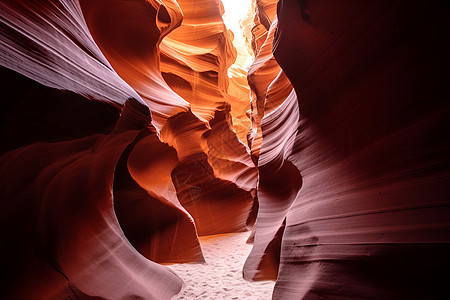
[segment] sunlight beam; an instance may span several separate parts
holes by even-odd
[[[245,40],[242,28],[241,27],[241,21],[245,19],[252,5],[252,0],[221,0],[223,4],[225,11],[223,18],[224,22],[228,29],[232,31],[234,35],[234,39],[233,43],[238,51],[238,56],[235,64],[247,70],[253,60],[252,54],[248,52],[248,51],[245,45]]]

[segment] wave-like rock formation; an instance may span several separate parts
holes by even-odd
[[[236,59],[237,53],[232,43],[233,35],[225,26],[222,19],[224,12],[221,1],[178,1],[184,16],[183,23],[169,34],[161,43],[161,68],[164,79],[178,94],[189,101],[192,113],[188,116],[181,114],[172,118],[161,131],[161,138],[176,148],[180,157],[180,163],[172,174],[180,201],[194,218],[200,235],[238,231],[245,230],[249,211],[252,206],[256,187],[257,171],[244,144],[239,139],[245,137],[248,130],[244,109],[248,102],[248,90],[244,84],[245,74],[239,73],[234,76],[231,87],[227,71]],[[235,120],[244,120],[238,123],[234,126]]]
[[[178,1],[183,12],[183,23],[163,40],[161,44],[161,69],[167,82],[177,93],[190,102],[192,111],[197,117],[208,121],[212,119],[216,108],[227,99],[228,82],[227,69],[233,64],[236,58],[236,50],[232,44],[232,34],[225,26],[222,19],[223,11],[222,2],[206,0],[200,1],[182,1]]]
[[[277,12],[278,23],[273,42],[274,56],[293,85],[295,92],[272,81],[270,86],[291,94],[262,118],[265,102],[260,101],[254,114],[261,118],[262,141],[258,164],[259,174],[258,200],[260,208],[256,225],[255,244],[244,269],[246,279],[277,278],[273,299],[416,299],[448,297],[450,293],[444,273],[450,264],[447,254],[450,248],[449,153],[450,114],[446,87],[448,62],[449,40],[445,32],[448,27],[448,5],[440,1],[412,5],[407,1],[379,1],[375,3],[356,1],[307,1],[279,0]],[[259,88],[262,100],[266,85],[254,80],[256,95]],[[258,56],[253,67],[257,72],[265,68],[258,66]],[[259,6],[259,19],[264,10]]]
[[[0,165],[1,299],[169,299],[183,288],[181,279],[162,263],[204,261],[197,236],[242,231],[252,226],[253,248],[244,265],[243,276],[249,280],[276,280],[273,299],[421,299],[450,297],[448,278],[450,243],[450,112],[448,82],[450,43],[447,32],[449,7],[444,1],[415,2],[407,1],[257,0],[242,25],[246,41],[256,57],[247,74],[242,61],[238,61],[232,33],[223,25],[223,7],[219,0],[135,0],[5,0],[0,3],[0,70],[2,95]]]
[[[258,190],[258,203],[259,209],[255,227],[256,231],[253,238],[254,246],[244,266],[244,278],[250,280],[275,280],[277,276],[281,243],[287,211],[292,203],[301,185],[301,177],[299,171],[288,159],[295,140],[299,115],[296,95],[289,81],[273,56],[272,47],[275,31],[277,27],[277,19],[274,9],[276,1],[257,2],[256,8],[258,12],[255,16],[253,30],[253,40],[266,38],[259,48],[255,48],[256,57],[248,72],[248,81],[252,90],[253,98],[252,104],[253,110],[253,129],[257,131],[252,141],[252,153],[254,160],[258,162],[259,177]],[[267,23],[264,27],[261,23]],[[259,31],[254,30],[259,27]]]
[[[170,161],[176,160],[176,151],[160,142],[151,123],[150,112],[142,98],[119,77],[94,41],[86,24],[81,6],[75,1],[36,1],[32,3],[17,1],[2,2],[1,64],[26,75],[29,79],[5,69],[1,70],[8,83],[2,90],[8,97],[6,107],[23,121],[16,133],[26,132],[25,137],[15,136],[8,152],[1,157],[2,256],[9,258],[2,262],[2,293],[8,299],[47,299],[99,297],[105,299],[141,298],[148,299],[167,299],[180,290],[182,282],[172,271],[145,258],[145,256],[155,261],[202,260],[201,254],[192,217],[182,208],[175,197],[165,196],[157,182],[170,177]],[[158,158],[142,155],[142,148],[150,146],[153,151],[161,150]],[[160,5],[143,2],[139,5],[155,15]],[[155,26],[146,28],[156,38],[149,43],[157,43],[161,33]],[[120,9],[119,4],[110,2],[107,6],[109,10]],[[101,2],[89,1],[93,8]],[[157,169],[164,162],[163,171]],[[143,219],[152,221],[135,222]]]
[[[181,280],[169,270],[143,257],[129,243],[122,231],[113,208],[113,196],[111,192],[115,167],[125,147],[134,140],[145,123],[137,118],[137,113],[132,111],[137,102],[132,101],[124,107],[121,118],[113,130],[107,135],[93,135],[70,141],[47,143],[36,143],[7,153],[0,159],[2,190],[2,233],[3,239],[2,254],[9,258],[2,262],[3,281],[2,292],[7,299],[54,299],[96,296],[106,299],[120,299],[134,297],[141,297],[149,299],[168,298],[181,289]]]
[[[0,58],[4,104],[1,133],[5,141],[0,158],[2,257],[8,257],[2,263],[2,293],[8,299],[99,299],[168,299],[181,289],[182,280],[169,269],[156,263],[181,262],[197,262],[203,259],[197,235],[241,231],[246,228],[256,188],[256,169],[244,144],[240,142],[233,128],[226,90],[228,81],[227,70],[234,58],[231,38],[218,13],[214,22],[225,31],[222,39],[213,38],[212,26],[196,42],[210,45],[203,51],[203,59],[209,57],[207,79],[185,100],[170,87],[160,71],[160,45],[163,38],[181,24],[183,13],[176,1],[78,1],[74,0],[42,1],[5,1],[0,4]],[[219,97],[213,101],[199,104],[194,99],[210,99],[203,94],[205,90],[210,93],[219,91]],[[194,59],[177,57],[175,63],[186,63],[190,69],[203,62]],[[199,107],[207,111],[210,117],[194,114]],[[208,21],[195,16],[194,21],[204,23],[203,27],[208,29]],[[216,1],[205,1],[205,11]],[[193,76],[192,80],[198,82],[201,76]]]

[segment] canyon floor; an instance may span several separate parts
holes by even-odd
[[[250,232],[242,232],[244,233],[225,234],[200,237],[200,242],[206,263],[198,264],[191,263],[187,264],[175,264],[169,266],[184,280],[185,285],[182,291],[171,299],[175,300],[182,299],[186,300],[193,299],[231,299],[262,300],[271,299],[272,292],[275,282],[271,281],[249,282],[242,278],[242,268],[246,258],[251,250],[252,244],[245,244]]]

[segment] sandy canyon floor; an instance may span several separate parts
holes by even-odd
[[[169,266],[184,280],[185,284],[183,289],[179,294],[172,298],[174,300],[182,299],[186,300],[195,299],[227,299],[264,300],[271,299],[272,292],[275,282],[271,281],[249,282],[242,278],[242,270],[245,260],[252,248],[252,244],[245,244],[250,232],[216,235],[204,237],[200,237],[200,241],[202,249],[206,262],[201,264],[175,264]]]

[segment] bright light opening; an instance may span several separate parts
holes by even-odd
[[[241,25],[242,21],[247,18],[247,16],[252,5],[252,0],[222,0],[223,5],[225,10],[223,17],[224,22],[228,29],[232,31],[234,35],[234,39],[233,43],[236,48],[238,53],[235,65],[243,68],[248,69],[253,60],[253,54],[248,52],[247,48],[245,44],[245,39]]]

